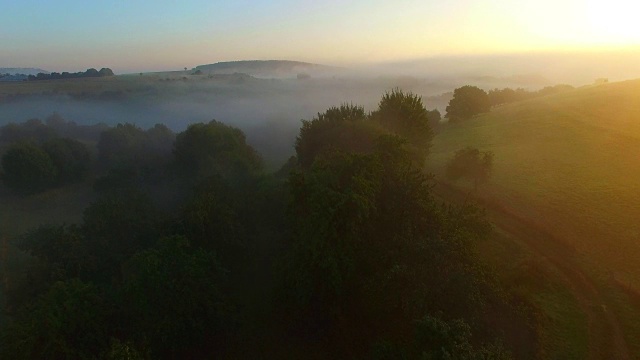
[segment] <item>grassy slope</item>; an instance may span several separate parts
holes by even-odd
[[[485,188],[488,195],[496,198],[522,215],[531,219],[565,241],[593,262],[602,265],[602,269],[614,271],[616,276],[640,288],[640,267],[636,266],[640,258],[640,150],[640,80],[574,90],[566,93],[504,106],[464,123],[447,126],[435,139],[432,151],[432,164],[436,173],[441,173],[445,162],[455,150],[465,146],[473,146],[496,153],[492,183]]]
[[[518,298],[530,299],[530,304],[533,308],[534,323],[538,325],[536,329],[537,336],[536,353],[530,355],[536,358],[561,359],[585,359],[589,349],[587,317],[581,310],[578,302],[567,288],[562,280],[562,275],[545,259],[536,254],[512,234],[503,232],[497,227],[492,238],[488,241],[482,243],[479,249],[488,265],[495,269],[501,283],[511,290],[514,295]]]
[[[640,173],[640,80],[577,89],[569,92],[499,107],[486,114],[464,123],[444,126],[442,131],[434,140],[430,168],[440,176],[445,163],[455,150],[465,146],[473,146],[495,152],[494,174],[490,184],[483,187],[483,196],[501,204],[505,208],[548,232],[573,248],[584,271],[589,274],[600,284],[610,309],[618,314],[629,346],[635,354],[639,354],[640,314],[631,304],[635,299],[630,299],[618,287],[611,287],[612,283],[629,285],[640,290],[640,269],[637,265],[640,258]],[[552,291],[547,294],[531,295],[533,302],[542,309],[548,319],[553,319],[555,311],[562,309],[552,297],[568,300],[567,294]],[[569,338],[553,332],[566,331],[551,325],[545,330],[550,339],[556,342]],[[567,320],[567,316],[558,316],[558,321]]]

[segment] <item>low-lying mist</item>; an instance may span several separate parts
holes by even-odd
[[[249,142],[264,156],[267,163],[274,166],[283,162],[293,153],[293,145],[302,119],[310,119],[327,108],[345,103],[359,104],[370,110],[374,109],[384,92],[397,87],[422,95],[428,108],[439,108],[443,113],[449,97],[440,95],[444,92],[453,90],[454,84],[441,84],[415,78],[314,78],[301,80],[293,79],[278,80],[243,77],[241,82],[234,83],[210,81],[206,78],[191,76],[186,79],[167,80],[162,76],[156,77],[144,76],[144,81],[154,85],[143,92],[126,92],[118,99],[81,99],[67,95],[34,95],[5,102],[0,107],[0,126],[13,122],[20,122],[33,118],[43,119],[55,112],[67,120],[86,125],[101,123],[112,125],[119,123],[131,123],[146,129],[157,123],[163,123],[175,131],[182,131],[192,122],[207,122],[213,119],[238,127],[246,133]]]
[[[55,112],[65,119],[82,125],[131,123],[147,129],[157,123],[165,124],[174,131],[183,131],[189,123],[209,121],[213,119],[238,127],[246,133],[248,140],[263,156],[270,166],[278,166],[293,153],[293,145],[302,119],[309,119],[330,107],[345,103],[352,103],[364,106],[367,111],[374,109],[383,93],[397,87],[421,95],[427,109],[438,109],[443,115],[454,88],[469,84],[486,89],[509,87],[535,90],[552,84],[565,83],[577,86],[592,83],[595,78],[610,77],[614,80],[634,76],[631,63],[640,59],[639,52],[598,54],[544,54],[439,58],[356,67],[334,74],[313,74],[299,78],[294,75],[288,78],[262,78],[241,74],[213,76],[206,74],[199,76],[187,72],[161,73],[119,76],[105,86],[112,86],[106,92],[101,84],[91,89],[95,94],[87,96],[81,82],[76,84],[73,93],[58,90],[53,82],[47,84],[49,91],[40,90],[37,83],[24,83],[28,96],[20,96],[0,102],[0,126],[33,118],[43,119]]]

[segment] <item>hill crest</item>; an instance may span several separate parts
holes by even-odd
[[[299,74],[316,75],[328,75],[338,72],[339,68],[325,65],[289,60],[241,60],[239,61],[229,61],[197,66],[192,70],[199,70],[205,73],[214,74],[224,74],[243,73],[257,77],[288,77],[295,76]]]
[[[640,289],[640,269],[635,265],[640,257],[640,226],[637,219],[640,212],[640,191],[638,157],[640,153],[640,104],[637,97],[640,92],[640,79],[597,85],[593,85],[504,105],[464,122],[444,126],[434,140],[431,152],[431,170],[441,177],[446,161],[461,147],[470,146],[496,154],[492,178],[483,190],[485,196],[527,219],[572,247],[593,266],[614,273],[616,278],[636,290]]]

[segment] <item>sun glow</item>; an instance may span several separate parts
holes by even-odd
[[[599,43],[625,45],[640,44],[640,3],[630,0],[610,0],[606,1],[596,0],[590,0],[587,5],[587,14],[591,36],[593,36],[593,40]]]

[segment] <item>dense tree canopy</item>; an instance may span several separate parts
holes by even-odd
[[[430,145],[433,134],[430,126],[429,111],[427,111],[422,101],[421,97],[410,92],[406,93],[398,88],[386,93],[385,93],[379,103],[378,109],[371,116],[376,120],[386,129],[391,132],[407,138],[410,142],[426,152]]]
[[[17,245],[29,256],[6,294],[9,322],[0,329],[0,356],[8,358],[131,358],[300,358],[313,349],[319,358],[452,359],[504,359],[502,347],[489,345],[503,329],[493,329],[483,318],[488,305],[499,302],[490,273],[476,257],[476,244],[486,239],[491,227],[474,205],[454,206],[442,204],[432,196],[433,177],[423,172],[423,162],[431,139],[430,116],[418,96],[395,89],[384,96],[373,115],[356,105],[333,107],[302,124],[295,146],[296,153],[276,175],[265,174],[261,159],[240,130],[216,121],[194,124],[176,136],[162,124],[146,130],[124,123],[102,133],[99,143],[93,199],[78,224],[43,225],[23,235]],[[70,180],[83,171],[87,155],[76,140],[48,139],[35,144],[20,143],[9,149],[5,171],[32,158],[35,165],[49,169],[48,178],[56,179],[58,169]],[[45,126],[66,127],[65,123],[54,118]]]
[[[79,141],[67,138],[53,138],[39,145],[33,142],[19,142],[11,144],[2,157],[3,181],[8,187],[17,192],[25,194],[39,192],[51,187],[76,182],[82,179],[91,164],[91,158],[88,148]]]
[[[478,114],[490,111],[491,104],[487,93],[483,90],[477,87],[467,85],[454,90],[453,98],[450,101],[446,109],[447,113],[445,117],[452,121],[466,120]]]
[[[37,145],[30,143],[18,143],[11,146],[4,154],[1,161],[2,165],[2,181],[8,187],[20,193],[31,193],[40,191],[54,184],[57,178],[58,173],[54,163],[49,155]]]
[[[317,117],[310,121],[303,120],[299,135],[296,140],[295,148],[299,164],[305,167],[309,167],[318,155],[331,151],[340,150],[363,153],[371,151],[373,147],[373,139],[381,132],[368,119],[363,107],[346,104],[330,108],[323,113],[318,113]]]
[[[10,123],[0,128],[0,141],[7,143],[22,141],[25,141],[37,143],[41,143],[54,138],[57,136],[55,129],[42,123],[42,121],[38,119],[31,119],[21,124]]]
[[[380,339],[390,335],[389,328],[407,334],[413,331],[412,320],[428,313],[442,311],[455,316],[469,316],[482,305],[484,280],[472,255],[473,240],[487,235],[487,227],[483,222],[463,220],[475,218],[468,210],[451,211],[440,208],[431,197],[428,178],[414,164],[409,151],[401,138],[386,135],[378,139],[375,152],[366,155],[337,152],[316,160],[309,171],[291,174],[293,237],[292,249],[286,269],[287,310],[295,324],[297,319],[312,320],[313,331],[343,333],[342,324],[367,318],[367,328]],[[437,272],[446,273],[446,277],[434,276]],[[357,337],[349,339],[355,342],[363,341]],[[445,300],[455,298],[455,303]]]
[[[91,158],[88,148],[82,143],[76,140],[65,138],[57,138],[48,141],[42,145],[43,150],[49,155],[57,171],[57,184],[62,184],[74,182],[81,180],[83,176],[90,166]]]
[[[2,346],[0,354],[12,359],[92,359],[104,349],[109,342],[108,329],[104,327],[108,317],[108,303],[102,296],[96,286],[76,280],[55,282],[46,293],[23,307],[17,315],[15,320],[2,334]]]
[[[103,132],[97,145],[99,158],[105,165],[115,168],[133,168],[156,167],[165,162],[171,153],[171,149],[175,136],[166,126],[159,124],[146,131],[133,124],[125,123],[127,124],[119,124],[115,127]]]
[[[137,252],[152,246],[164,232],[164,216],[157,208],[152,200],[146,194],[138,192],[122,192],[117,194],[109,194],[100,198],[89,206],[84,212],[82,229],[88,258],[92,260],[90,266],[85,272],[102,279],[108,279],[119,276],[120,266],[130,257]]]
[[[122,297],[127,306],[122,315],[127,317],[132,323],[125,330],[135,342],[148,345],[153,351],[153,357],[169,359],[182,358],[187,354],[197,354],[199,350],[210,346],[206,343],[213,340],[229,324],[231,311],[224,302],[223,287],[225,279],[225,271],[213,255],[200,249],[191,248],[184,237],[176,237],[161,238],[157,247],[140,252],[131,258],[124,268],[124,281],[122,289]]]
[[[191,124],[186,130],[177,136],[173,150],[177,168],[183,173],[191,176],[202,177],[217,175],[227,178],[245,177],[254,174],[262,169],[262,160],[256,151],[246,143],[246,137],[242,131],[214,120],[208,123]]]

